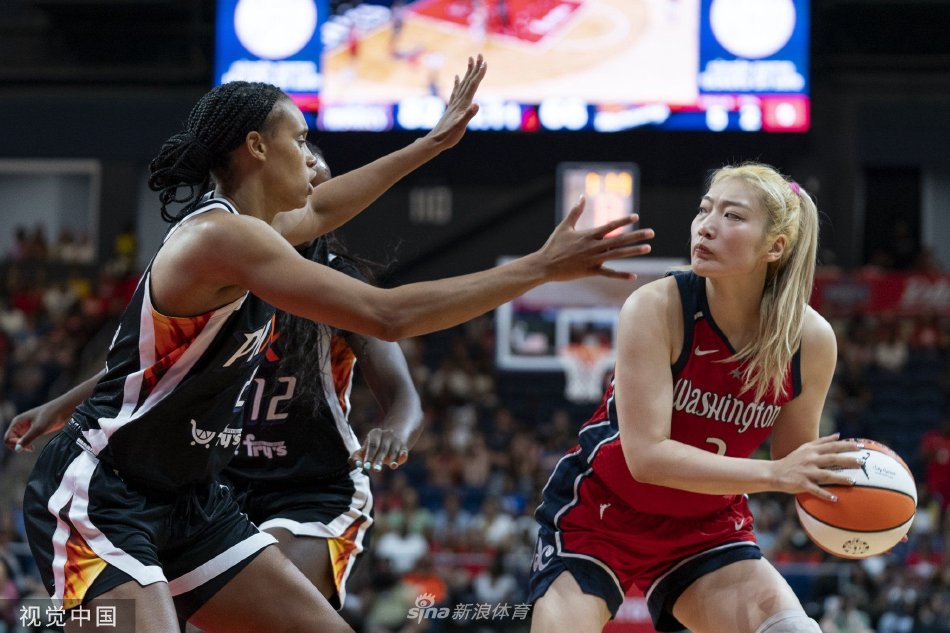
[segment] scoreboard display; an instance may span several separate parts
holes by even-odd
[[[585,201],[585,209],[575,228],[580,230],[593,228],[638,211],[639,171],[636,164],[623,162],[595,163],[577,162],[560,163],[557,170],[556,197],[557,222],[563,220],[583,194]]]
[[[810,0],[364,0],[342,3],[325,0],[217,0],[215,84],[239,79],[277,84],[294,99],[314,128],[327,131],[427,130],[437,121],[452,90],[454,75],[463,73],[468,58],[483,52],[490,69],[476,96],[481,109],[470,125],[471,130],[536,132],[551,131],[615,132],[633,129],[764,132],[804,132],[810,127]]]

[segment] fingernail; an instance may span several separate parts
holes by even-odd
[[[356,460],[355,462],[355,466],[358,468],[362,468],[363,464],[364,463],[360,460]]]
[[[23,448],[21,444],[20,443],[16,443],[14,449],[15,453],[18,453],[22,452]]]
[[[833,502],[837,502],[838,498],[836,495],[832,495],[830,498],[831,501]]]
[[[369,471],[371,467],[371,465],[369,462],[365,462],[363,465],[364,470]]]
[[[850,483],[853,485],[857,484],[856,483],[856,479],[853,477],[850,478]]]
[[[378,472],[382,470],[382,466],[381,463],[376,463],[373,468],[374,468],[374,470]]]
[[[394,461],[390,463],[390,467],[393,468],[399,467],[398,466],[398,462],[396,461]]]

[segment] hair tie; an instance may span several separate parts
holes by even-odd
[[[801,186],[795,181],[789,181],[789,187],[796,196],[801,196]]]

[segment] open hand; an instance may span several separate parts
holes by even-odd
[[[487,65],[480,54],[475,58],[469,58],[466,72],[461,79],[456,74],[454,82],[453,90],[443,115],[427,136],[434,141],[444,149],[450,148],[457,144],[464,134],[468,124],[478,111],[479,105],[472,102],[476,91],[485,75]]]
[[[587,276],[597,275],[625,279],[635,279],[633,274],[605,268],[603,264],[609,260],[647,254],[651,249],[650,245],[638,243],[654,237],[654,230],[646,228],[618,234],[610,237],[605,237],[614,230],[637,222],[640,218],[636,213],[592,229],[579,231],[574,228],[584,209],[585,201],[583,196],[550,236],[545,244],[536,254],[542,261],[549,279],[562,281]]]

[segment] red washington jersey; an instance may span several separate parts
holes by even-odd
[[[691,272],[674,273],[683,308],[684,336],[682,351],[671,369],[674,384],[671,439],[718,454],[742,458],[749,457],[769,435],[783,406],[801,392],[800,349],[795,353],[786,372],[785,382],[786,396],[779,397],[770,389],[761,400],[754,400],[754,389],[741,394],[743,363],[725,360],[736,352],[710,315],[705,289],[705,280]],[[653,514],[682,517],[702,516],[719,511],[737,502],[739,495],[710,495],[639,482],[632,477],[625,460],[620,441],[617,414],[612,382],[597,413],[583,426],[602,425],[600,441],[590,447],[589,459],[595,476],[599,477],[635,510]]]

